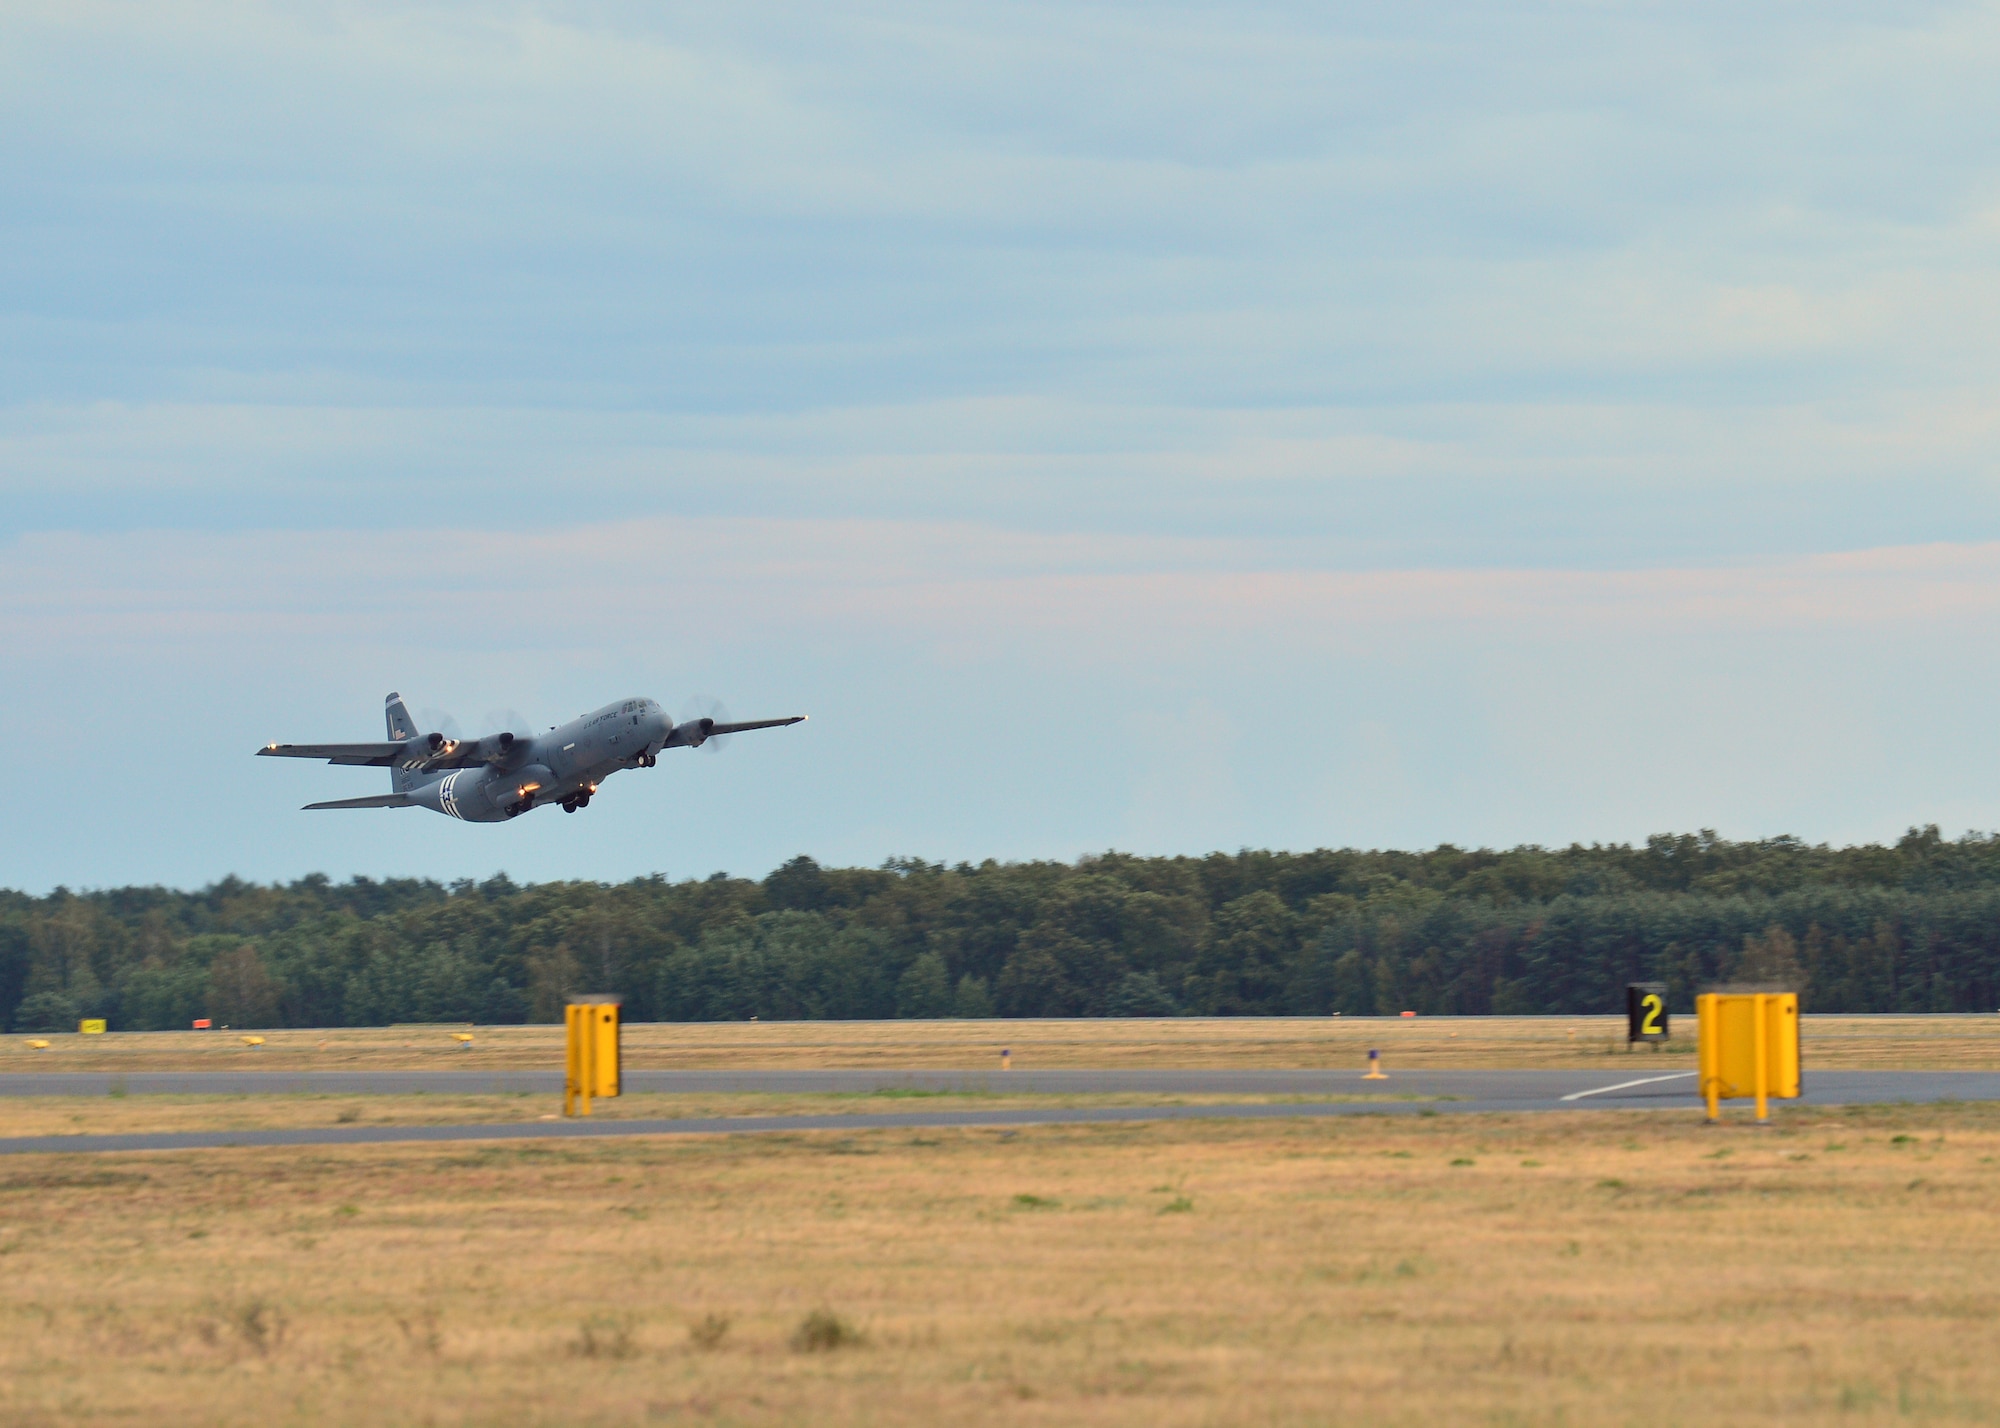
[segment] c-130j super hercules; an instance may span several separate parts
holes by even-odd
[[[438,732],[419,734],[398,693],[390,693],[384,700],[388,739],[379,743],[335,744],[270,744],[257,751],[262,756],[321,758],[332,764],[385,767],[392,771],[393,793],[309,804],[306,809],[338,809],[424,807],[466,821],[505,821],[544,804],[558,804],[568,813],[587,806],[603,779],[624,768],[653,767],[660,752],[676,747],[698,747],[719,736],[804,722],[805,715],[730,724],[703,717],[676,724],[653,699],[634,698],[610,705],[539,735],[520,736],[507,732],[474,740],[453,740]]]

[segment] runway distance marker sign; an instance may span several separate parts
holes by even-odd
[[[1665,1042],[1670,1036],[1669,1015],[1665,999],[1667,989],[1664,983],[1648,982],[1627,984],[1628,1042]]]

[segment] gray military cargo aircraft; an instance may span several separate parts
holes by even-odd
[[[653,699],[627,699],[581,716],[542,735],[519,736],[509,731],[476,740],[453,740],[438,732],[419,734],[399,694],[392,692],[384,700],[388,739],[379,743],[335,744],[270,744],[256,752],[262,756],[326,759],[327,763],[390,768],[393,793],[309,804],[308,810],[421,807],[467,821],[505,821],[545,804],[558,804],[568,813],[587,806],[603,779],[622,769],[654,766],[659,753],[671,748],[698,747],[719,736],[804,722],[806,715],[729,724],[707,716],[676,724]]]

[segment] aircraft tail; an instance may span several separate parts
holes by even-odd
[[[415,722],[410,716],[400,694],[391,691],[385,698],[385,719],[388,738],[393,741],[414,740],[418,733]],[[407,791],[415,782],[410,773],[400,767],[392,766],[392,788],[399,794]]]

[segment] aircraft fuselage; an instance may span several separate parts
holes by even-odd
[[[494,762],[433,775],[410,770],[422,783],[413,781],[404,788],[412,803],[468,822],[501,822],[542,804],[560,804],[573,808],[585,804],[603,780],[621,769],[646,766],[663,750],[675,727],[655,700],[635,698],[611,704],[527,739],[515,738],[507,752]]]

